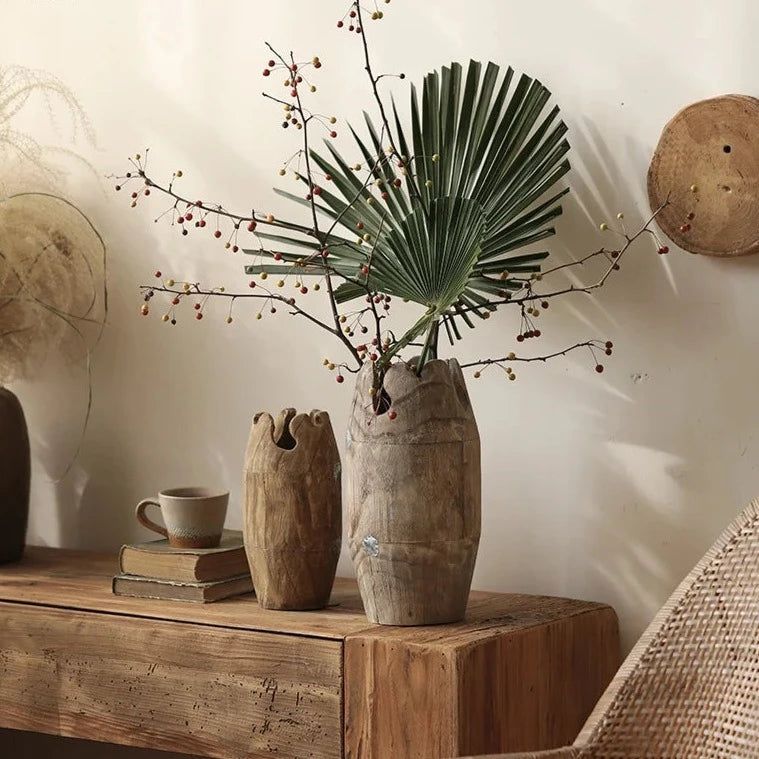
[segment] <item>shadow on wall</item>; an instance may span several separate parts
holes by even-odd
[[[759,363],[750,326],[735,323],[733,304],[744,290],[751,299],[749,277],[756,280],[759,257],[737,261],[715,260],[678,251],[658,257],[654,241],[643,239],[627,253],[621,271],[591,298],[581,295],[553,304],[544,318],[544,335],[534,353],[547,353],[588,337],[613,337],[616,348],[601,377],[593,372],[590,356],[578,352],[535,369],[548,373],[548,383],[533,387],[530,367],[522,367],[518,404],[505,399],[511,433],[500,432],[501,440],[486,439],[493,431],[483,428],[483,536],[480,552],[490,558],[475,582],[481,587],[576,596],[609,602],[619,613],[625,650],[631,646],[666,599],[722,530],[759,490],[754,437],[759,425],[759,405],[755,401]],[[571,188],[553,255],[560,262],[575,259],[599,246],[618,247],[624,240],[611,232],[592,238],[601,220],[617,228],[616,213],[623,208],[628,231],[636,231],[649,215],[644,176],[633,175],[628,187],[614,177],[631,176],[629,167],[647,167],[651,151],[631,137],[622,167],[593,124],[580,123],[570,133],[574,161],[583,164],[571,174]],[[586,284],[596,281],[605,268],[597,260],[576,274]],[[518,494],[493,505],[492,493]]]

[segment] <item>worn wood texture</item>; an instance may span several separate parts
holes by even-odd
[[[66,550],[29,547],[22,561],[0,567],[0,726],[128,743],[209,756],[268,756],[267,751],[280,757],[334,756],[334,745],[310,729],[331,724],[345,755],[354,759],[437,759],[477,751],[502,751],[529,746],[553,746],[569,741],[616,668],[619,644],[616,618],[610,607],[585,601],[472,591],[464,620],[453,624],[417,627],[375,626],[366,622],[355,581],[337,577],[329,607],[306,613],[262,610],[253,597],[238,597],[207,606],[112,596],[110,582],[118,557]],[[305,719],[290,715],[293,693],[306,694]],[[274,721],[261,723],[258,703],[283,721],[282,731],[272,736]],[[264,677],[277,679],[277,702],[266,702]],[[240,749],[246,723],[250,731],[249,755]],[[203,718],[219,710],[218,730]],[[287,741],[269,749],[262,739]],[[201,706],[193,715],[189,705],[202,698]],[[177,721],[177,709],[190,714]]]
[[[329,606],[323,610],[300,614],[262,609],[254,596],[249,595],[224,600],[208,605],[183,604],[172,601],[114,596],[111,591],[112,576],[118,571],[117,555],[62,549],[28,546],[21,562],[0,566],[0,599],[55,607],[192,623],[206,626],[291,634],[342,641],[346,634],[366,629],[368,625],[354,580],[342,578],[336,580]]]
[[[8,389],[0,387],[0,563],[16,561],[23,555],[28,517],[30,486],[30,448],[27,428],[22,407],[17,397]]]
[[[402,362],[392,365],[385,375],[383,387],[397,416],[391,420],[387,412],[376,416],[372,406],[373,369],[369,364],[359,373],[349,425],[347,450],[349,546],[369,621],[392,625],[415,625],[445,623],[461,620],[465,611],[480,535],[480,446],[478,432],[464,380],[456,360],[428,362],[420,378]]]
[[[335,576],[342,539],[341,463],[329,416],[326,412],[314,410],[309,414],[296,414],[295,409],[284,409],[275,421],[267,412],[254,416],[245,458],[244,481],[243,537],[255,589],[261,606],[268,609],[306,610],[323,608],[328,602]]]
[[[128,618],[0,603],[0,726],[75,737],[93,737],[100,741],[192,753],[209,757],[341,757],[341,644],[334,641],[312,640],[306,645],[301,637],[236,631],[156,621],[150,623]]]
[[[348,636],[345,646],[345,757],[352,759],[432,759],[518,750],[551,748],[571,743],[620,664],[618,621],[610,607],[580,605],[560,599],[509,596],[506,603],[513,613],[508,616],[490,606],[493,617],[454,626],[424,629],[439,631],[411,641],[401,634],[370,631]],[[479,613],[489,608],[485,603]]]
[[[650,165],[648,175],[648,192],[652,210],[658,209],[669,196],[672,203],[658,215],[657,221],[666,235],[680,247],[691,252],[715,256],[741,256],[759,251],[759,106],[759,99],[741,95],[726,95],[693,103],[676,114],[664,128]],[[692,221],[686,218],[692,212]],[[690,229],[680,229],[688,224]]]

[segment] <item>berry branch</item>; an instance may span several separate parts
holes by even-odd
[[[521,357],[512,352],[502,358],[489,358],[462,364],[461,368],[499,366],[504,369],[510,380],[516,379],[516,375],[508,364],[519,362],[546,362],[551,359],[566,355],[571,352],[583,348],[588,348],[595,362],[596,372],[602,373],[605,367],[597,361],[595,350],[603,351],[607,355],[612,355],[614,344],[610,341],[590,340],[577,343],[559,351],[543,355],[528,357]],[[481,371],[476,371],[473,376],[478,379],[481,375]]]
[[[191,298],[197,319],[202,319],[205,306],[212,298],[227,298],[229,324],[236,301],[247,298],[264,304],[255,317],[261,319],[267,303],[272,314],[280,304],[338,338],[351,358],[351,366],[326,359],[322,362],[344,382],[342,371],[356,372],[367,362],[374,362],[377,388],[389,363],[410,348],[421,348],[416,367],[419,373],[427,361],[436,357],[440,325],[444,325],[451,341],[461,337],[458,326],[462,321],[471,327],[470,313],[486,320],[500,305],[518,307],[522,321],[516,342],[543,335],[534,322],[555,298],[577,292],[589,294],[603,286],[637,240],[651,234],[661,255],[668,252],[651,227],[655,219],[670,203],[669,197],[633,235],[626,232],[620,212],[621,231],[601,223],[601,230],[618,234],[623,240],[617,249],[603,248],[538,273],[543,254],[529,253],[509,258],[517,274],[499,270],[506,252],[489,251],[469,273],[457,274],[454,259],[446,260],[445,271],[426,282],[425,235],[430,232],[434,207],[425,199],[434,182],[423,174],[427,163],[451,160],[433,119],[429,139],[420,143],[415,134],[418,155],[405,155],[409,150],[396,113],[385,106],[379,82],[396,74],[375,74],[364,19],[380,20],[383,16],[377,5],[371,13],[354,0],[337,26],[360,35],[364,67],[379,114],[376,130],[369,119],[371,144],[354,135],[363,159],[353,165],[333,150],[333,162],[311,149],[320,128],[331,139],[337,138],[336,118],[307,107],[307,94],[317,91],[309,72],[322,67],[319,57],[298,61],[291,50],[286,56],[266,42],[271,57],[263,71],[264,78],[284,71],[287,96],[264,92],[262,97],[284,108],[282,127],[300,132],[301,147],[281,165],[279,176],[291,174],[306,186],[305,196],[293,198],[308,209],[309,222],[300,223],[251,210],[249,214],[235,214],[220,204],[195,201],[176,191],[174,185],[183,172],[175,171],[169,183],[159,183],[148,172],[148,154],[130,159],[132,171],[117,179],[117,191],[135,181],[141,186],[131,193],[133,208],[152,192],[170,198],[171,205],[155,221],[168,214],[184,236],[193,228],[206,228],[235,254],[243,247],[238,235],[243,228],[254,235],[259,245],[242,251],[256,257],[246,271],[265,280],[271,275],[282,275],[271,290],[251,279],[249,292],[226,292],[224,288],[202,288],[199,283],[165,281],[159,287],[142,285],[144,315],[157,292],[168,295],[171,305],[162,320],[176,324],[176,306]],[[474,376],[495,365],[515,380],[511,365],[518,361],[544,361],[586,348],[594,358],[597,371],[604,371],[595,353],[611,355],[612,343],[586,339],[563,350],[541,356],[490,358],[462,365],[477,368]],[[427,311],[399,336],[386,327],[392,296],[420,303]],[[574,267],[582,267],[599,257],[607,263],[597,280],[587,285],[562,283],[541,293],[545,279]],[[277,290],[292,279],[301,296],[324,287],[331,316],[322,318]],[[537,240],[554,232],[547,226],[559,206],[537,218],[521,240]],[[462,230],[473,224],[459,206],[453,216]],[[346,312],[341,305],[364,296],[365,306]],[[418,131],[426,121],[412,103],[412,122]],[[420,230],[408,224],[409,209],[419,210]],[[346,239],[335,231],[340,227],[358,232],[355,240]],[[680,231],[687,232],[694,214],[688,212]],[[305,275],[318,278],[310,289],[301,281]],[[382,203],[382,210],[361,210],[364,204]],[[439,287],[446,276],[452,277],[451,290]],[[413,249],[417,258],[398,252],[404,247]],[[529,132],[529,114],[519,128]],[[487,158],[497,165],[499,149]],[[325,189],[332,180],[337,190],[334,194]],[[531,170],[538,173],[545,168],[535,162]],[[534,211],[542,213],[556,198]],[[561,159],[562,144],[552,149]],[[291,251],[305,247],[303,256]],[[492,206],[501,197],[494,192]],[[389,118],[396,118],[395,133]],[[498,169],[505,176],[507,164]],[[287,249],[274,250],[282,242]]]

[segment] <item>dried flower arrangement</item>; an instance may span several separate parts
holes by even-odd
[[[107,294],[105,280],[105,244],[91,221],[74,205],[57,193],[67,171],[55,161],[62,155],[86,163],[71,149],[40,144],[33,136],[14,128],[14,118],[35,96],[43,100],[52,120],[61,112],[70,122],[72,140],[79,132],[92,142],[92,133],[83,110],[73,94],[61,81],[49,74],[20,67],[0,68],[0,239],[0,384],[33,376],[50,353],[71,361],[85,359],[89,376],[90,351],[101,337],[107,311]],[[92,388],[89,380],[87,410],[83,424],[83,435],[89,416]]]

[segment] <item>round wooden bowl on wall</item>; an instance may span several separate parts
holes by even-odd
[[[669,196],[671,202],[656,218],[663,232],[680,247],[693,253],[722,257],[740,256],[759,252],[759,99],[741,95],[726,95],[691,104],[676,114],[664,128],[650,165],[648,175],[648,193],[652,211],[657,211]]]

